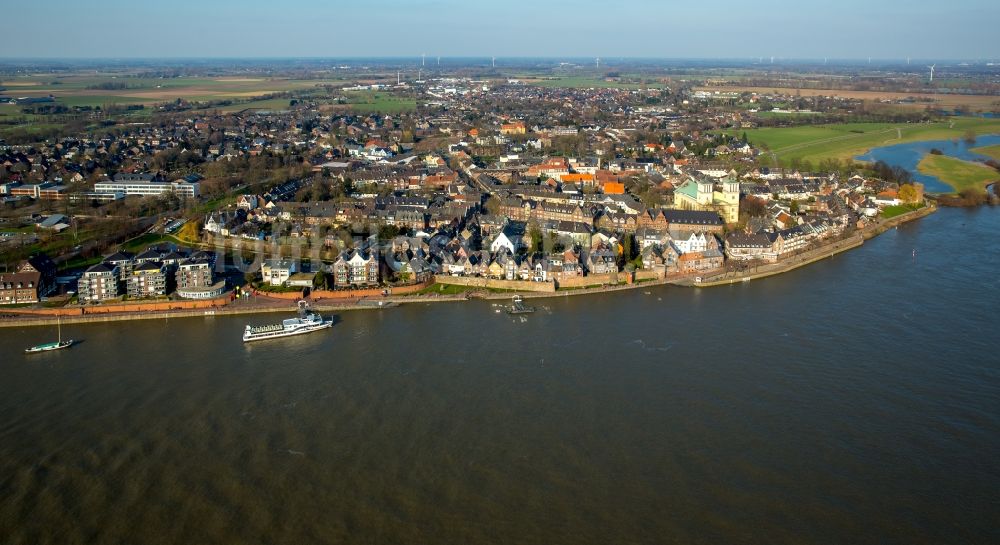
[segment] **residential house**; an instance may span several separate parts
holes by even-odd
[[[726,254],[730,259],[739,260],[761,260],[774,263],[783,252],[783,240],[779,234],[775,233],[762,232],[749,234],[741,232],[734,232],[727,235],[725,242]]]
[[[261,267],[262,278],[265,283],[274,286],[280,286],[285,284],[291,276],[298,271],[297,264],[294,260],[286,259],[271,259],[264,261]]]
[[[24,262],[12,273],[0,273],[0,304],[36,303],[55,286],[55,265],[44,253],[30,258]]]
[[[592,249],[587,255],[587,272],[591,275],[596,275],[614,273],[618,272],[617,257],[617,253],[611,248],[604,247],[602,248]]]
[[[336,287],[377,285],[379,281],[379,266],[376,252],[370,251],[352,250],[341,254],[333,265],[334,282]]]

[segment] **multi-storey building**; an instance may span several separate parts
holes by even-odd
[[[121,295],[120,282],[120,268],[112,263],[104,262],[88,268],[79,279],[77,292],[80,303],[102,301],[116,298]]]
[[[146,261],[136,266],[126,280],[127,295],[131,298],[148,298],[166,295],[167,291],[167,276],[164,265],[158,261]]]
[[[378,261],[375,252],[364,252],[357,249],[341,254],[333,266],[334,280],[336,287],[375,285],[379,283],[379,270]]]

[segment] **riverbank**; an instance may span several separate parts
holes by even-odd
[[[763,265],[746,274],[736,274],[728,273],[718,276],[702,277],[700,281],[694,280],[687,283],[678,283],[677,285],[692,286],[702,288],[740,283],[785,273],[821,260],[829,258],[842,252],[862,246],[865,239],[861,233],[852,237],[829,244],[822,247],[799,254],[773,264]]]
[[[727,273],[699,276],[695,274],[637,281],[626,283],[541,292],[469,292],[441,295],[434,293],[375,297],[364,296],[341,303],[322,299],[311,301],[312,309],[321,312],[336,312],[356,310],[380,310],[387,307],[377,305],[379,301],[394,304],[460,302],[472,299],[493,300],[505,300],[518,293],[523,297],[535,299],[597,294],[667,285],[704,288],[746,282],[788,272],[861,246],[865,241],[899,225],[922,218],[937,211],[937,207],[931,203],[923,208],[885,220],[880,220],[851,237],[829,243],[773,264],[763,265],[745,273]],[[249,302],[225,303],[209,308],[73,315],[60,315],[57,308],[50,314],[35,312],[19,314],[16,309],[9,309],[5,315],[0,315],[0,327],[46,326],[55,323],[59,317],[64,324],[184,318],[295,312],[294,301],[261,296]]]

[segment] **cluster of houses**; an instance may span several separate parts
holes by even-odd
[[[77,285],[77,296],[80,303],[100,302],[117,299],[127,296],[132,299],[158,298],[173,294],[181,298],[192,299],[208,299],[220,296],[225,290],[225,280],[216,280],[214,272],[215,255],[201,251],[188,253],[167,247],[154,247],[136,255],[122,251],[105,257],[101,262],[86,269],[79,278]]]
[[[895,191],[890,185],[857,177],[842,181],[833,176],[804,176],[794,171],[752,172],[741,178],[733,171],[704,170],[680,177],[671,206],[646,206],[627,192],[575,192],[579,177],[565,183],[503,184],[488,174],[475,173],[464,183],[454,183],[439,191],[396,191],[385,197],[361,196],[346,201],[290,203],[268,196],[241,195],[233,210],[210,213],[204,229],[213,235],[271,239],[275,237],[313,237],[335,247],[340,241],[323,234],[341,225],[393,225],[407,233],[378,249],[366,247],[343,251],[329,269],[335,287],[356,287],[402,278],[420,279],[432,275],[470,276],[511,280],[557,281],[573,277],[612,273],[628,265],[655,272],[659,276],[708,273],[721,269],[728,260],[773,262],[851,229],[864,226],[869,216],[865,207]],[[576,160],[556,158],[537,163],[536,172],[552,173],[557,177],[586,175],[575,168]],[[765,209],[738,230],[726,232],[739,219],[741,195],[757,198]],[[537,248],[527,233],[537,228],[545,244]],[[264,278],[274,284],[287,283],[288,274]],[[274,233],[273,222],[290,223],[289,229]],[[634,255],[622,257],[629,247]]]
[[[204,216],[205,236],[280,242],[298,237],[337,249],[336,258],[322,268],[335,288],[370,286],[400,279],[447,275],[547,282],[615,273],[628,266],[653,271],[659,276],[709,273],[723,267],[726,261],[775,261],[869,221],[883,207],[901,203],[897,185],[857,177],[813,176],[782,169],[755,169],[738,176],[733,164],[751,164],[757,151],[744,140],[710,135],[711,128],[742,126],[740,113],[712,111],[688,104],[690,96],[663,88],[608,88],[574,89],[524,85],[517,81],[489,85],[469,78],[439,78],[396,85],[401,91],[421,97],[417,111],[392,114],[329,113],[314,99],[301,100],[287,110],[200,114],[162,124],[128,126],[105,136],[70,138],[24,146],[0,146],[0,199],[106,203],[131,197],[173,194],[196,200],[208,186],[198,174],[166,175],[155,168],[153,157],[166,151],[197,158],[192,165],[275,156],[313,176],[279,183],[261,195],[248,194]],[[213,277],[210,256],[154,248],[135,256],[119,252],[82,273],[77,290],[81,301],[100,301],[122,297],[215,297],[226,285]],[[262,280],[271,285],[311,286],[315,275],[298,270],[295,261],[278,259],[263,263]],[[404,234],[376,246],[364,243],[348,248],[334,230],[374,233],[386,225]],[[346,196],[302,200],[315,183],[345,187]],[[741,204],[750,197],[762,204],[751,218],[741,216]],[[65,229],[71,223],[66,216],[52,215],[53,230]],[[10,288],[10,301],[21,302],[30,288]],[[1,287],[34,285],[37,296],[39,280],[0,282]],[[33,274],[29,263],[6,275]]]

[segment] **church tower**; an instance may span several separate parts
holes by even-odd
[[[732,178],[726,178],[723,182],[722,200],[727,204],[738,204],[740,193],[740,185],[738,181]]]

